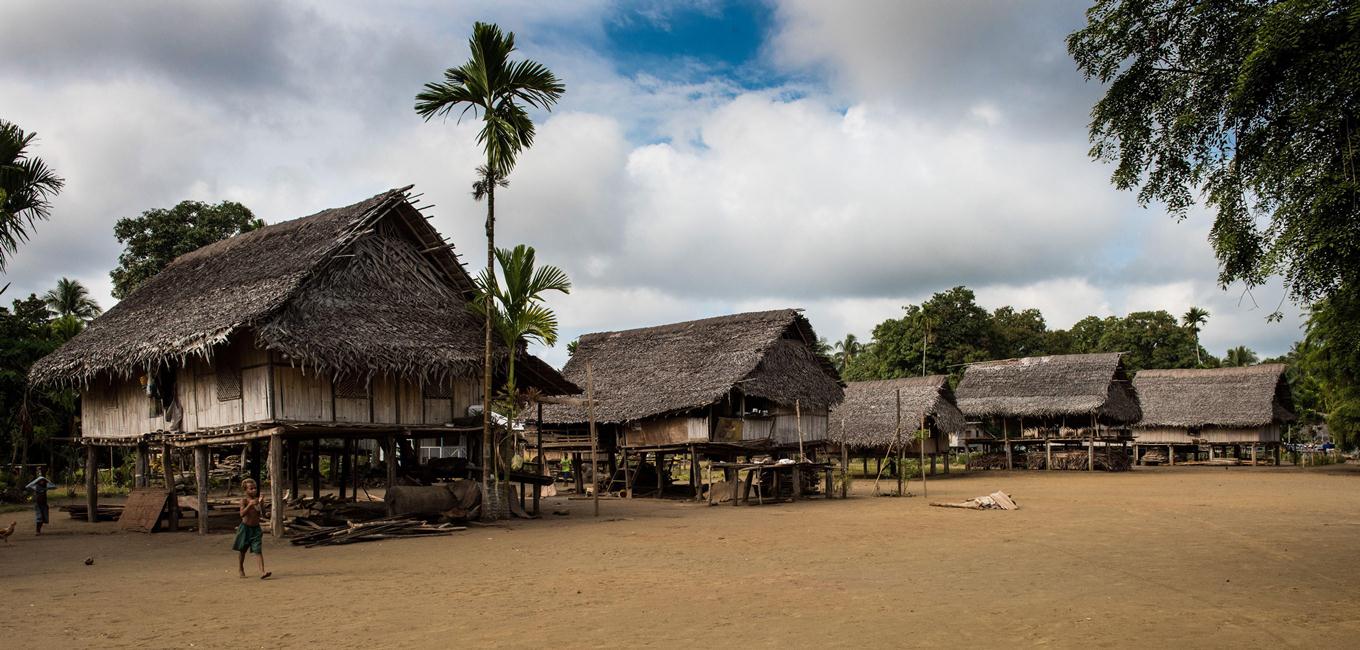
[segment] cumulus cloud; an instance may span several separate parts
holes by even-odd
[[[1298,336],[1295,308],[1282,325],[1264,323],[1283,291],[1273,285],[1254,291],[1260,310],[1215,286],[1216,265],[1205,241],[1210,215],[1196,213],[1181,224],[1109,187],[1109,170],[1086,158],[1085,114],[1100,90],[1082,82],[1063,50],[1062,36],[1080,24],[1082,4],[860,2],[854,10],[811,0],[777,2],[762,58],[747,69],[777,69],[781,80],[758,85],[737,73],[709,74],[703,63],[681,57],[675,70],[621,72],[604,42],[607,25],[629,8],[608,2],[429,3],[412,0],[383,5],[323,2],[210,5],[18,3],[5,14],[27,30],[0,43],[0,84],[7,90],[3,116],[41,134],[37,151],[69,180],[53,215],[10,265],[11,294],[45,290],[63,274],[85,281],[108,307],[108,271],[117,261],[112,221],[184,199],[243,201],[269,222],[294,218],[413,182],[433,205],[434,225],[453,240],[471,267],[481,264],[483,207],[468,192],[479,157],[470,121],[423,122],[410,108],[419,86],[467,57],[465,38],[472,20],[493,20],[519,33],[522,53],[546,63],[568,82],[568,94],[554,113],[538,114],[539,136],[498,198],[498,242],[535,244],[543,261],[564,266],[577,284],[571,296],[555,299],[567,341],[583,332],[620,329],[750,309],[804,307],[820,333],[833,340],[851,331],[865,338],[875,324],[939,290],[966,283],[986,306],[1039,307],[1054,328],[1087,316],[1204,305],[1214,313],[1202,336],[1212,351],[1243,343],[1276,354]],[[642,19],[665,22],[665,12],[631,10]],[[543,352],[551,362],[565,362],[565,345]]]

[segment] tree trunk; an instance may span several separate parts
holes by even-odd
[[[492,295],[489,290],[485,292],[484,312],[485,316],[484,337],[483,408],[482,474],[485,502],[482,509],[482,520],[493,521],[500,517],[500,496],[496,487],[493,459],[496,455],[492,432],[491,408],[492,396],[492,320],[494,316]],[[494,168],[488,163],[488,173],[485,179],[487,192],[487,217],[485,226],[487,237],[487,276],[493,283],[495,279],[494,254],[494,191],[495,185]]]

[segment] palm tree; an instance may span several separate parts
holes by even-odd
[[[64,277],[58,281],[56,288],[44,293],[43,302],[56,317],[71,317],[86,323],[101,314],[102,310],[96,301],[90,297],[89,292],[79,281]]]
[[[515,49],[514,33],[505,34],[494,24],[476,22],[469,43],[471,58],[460,66],[446,69],[443,82],[428,82],[416,97],[415,111],[427,121],[437,116],[446,117],[457,111],[460,118],[470,112],[484,123],[476,138],[486,156],[486,163],[477,169],[479,178],[474,185],[474,197],[486,200],[487,265],[486,274],[491,281],[495,279],[494,212],[496,186],[503,187],[519,153],[531,145],[535,129],[524,105],[550,110],[565,91],[564,85],[545,66],[530,60],[511,62],[508,58]],[[483,413],[482,478],[489,494],[493,492],[490,468],[492,445],[490,410],[492,361],[492,323],[489,317],[486,321],[483,379]],[[493,313],[491,292],[485,292],[483,305],[484,313]],[[497,514],[484,507],[484,517],[491,518]]]
[[[863,348],[862,344],[858,342],[857,337],[852,333],[847,333],[843,340],[836,342],[834,349],[836,350],[834,357],[839,370],[843,372],[860,352]]]
[[[1259,362],[1259,357],[1255,352],[1245,346],[1238,346],[1227,351],[1223,365],[1236,367],[1249,366]]]
[[[40,159],[29,155],[26,148],[34,141],[36,134],[26,133],[16,125],[0,119],[0,271],[5,269],[8,255],[15,253],[19,244],[26,240],[36,221],[49,219],[51,209],[51,200],[63,187],[64,181]]]
[[[571,283],[564,271],[553,265],[536,266],[536,253],[533,247],[521,244],[512,249],[497,249],[496,254],[504,279],[503,283],[483,272],[479,278],[478,300],[474,305],[482,306],[489,291],[495,311],[492,320],[502,343],[512,352],[528,341],[536,341],[549,346],[556,345],[558,325],[555,313],[543,305],[546,292],[555,291],[570,294]],[[506,391],[513,404],[516,395],[515,360],[512,353],[508,364]]]
[[[1198,335],[1210,314],[1207,310],[1200,308],[1196,306],[1192,306],[1182,317],[1182,324],[1191,331],[1195,341],[1197,365],[1202,365]]]

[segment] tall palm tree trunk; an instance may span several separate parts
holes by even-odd
[[[493,521],[499,517],[500,500],[494,479],[495,474],[492,464],[495,453],[492,429],[491,409],[492,397],[492,352],[494,308],[491,291],[487,291],[485,298],[485,321],[483,389],[483,418],[482,475],[485,501],[482,510],[482,520]],[[487,216],[486,223],[487,245],[487,274],[494,284],[495,277],[494,214],[494,195],[495,179],[491,176],[494,172],[488,171],[487,185]]]

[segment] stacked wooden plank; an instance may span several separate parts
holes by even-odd
[[[432,525],[421,520],[398,516],[379,519],[361,523],[351,522],[341,526],[325,527],[303,518],[295,518],[289,525],[297,534],[291,540],[292,544],[310,548],[319,546],[338,545],[377,540],[450,535],[457,531],[466,530],[466,527],[446,524]]]
[[[970,470],[1007,470],[1007,466],[1006,453],[992,453],[980,454],[969,459],[966,467]],[[1013,460],[1015,469],[1021,469],[1025,466],[1024,456],[1016,454]]]
[[[121,515],[123,511],[123,506],[118,504],[112,505],[101,504],[97,506],[96,513],[98,521],[116,521]],[[88,507],[84,504],[72,504],[59,507],[60,511],[68,513],[71,518],[80,521],[87,521]]]
[[[1142,462],[1147,465],[1159,465],[1168,463],[1168,456],[1165,449],[1158,447],[1154,447],[1144,451],[1141,458]]]

